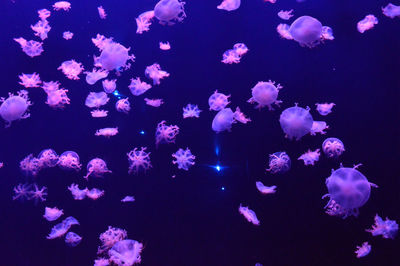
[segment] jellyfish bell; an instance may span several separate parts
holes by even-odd
[[[308,107],[305,109],[297,106],[297,102],[294,107],[286,108],[282,113],[280,117],[280,124],[282,129],[286,135],[287,138],[299,140],[305,135],[311,132],[312,127],[313,123],[313,119],[310,113]]]
[[[24,90],[20,90],[17,95],[12,95],[14,94],[9,93],[9,97],[7,99],[1,98],[0,101],[2,103],[0,106],[0,116],[4,119],[6,123],[6,127],[9,127],[13,121],[23,119],[30,117],[30,115],[28,112],[28,108],[31,104],[28,97],[28,92]]]
[[[78,171],[80,170],[82,165],[80,164],[80,160],[79,156],[76,152],[72,151],[66,151],[59,156],[58,165],[61,169],[66,170],[70,170],[72,169]]]
[[[184,6],[185,2],[181,2],[178,0],[161,0],[155,5],[154,10],[154,16],[161,22],[159,23],[165,25],[163,24],[173,25],[175,20],[176,21],[181,22],[186,16],[186,15],[184,11]]]
[[[127,48],[120,44],[109,40],[111,41],[104,42],[102,46],[102,50],[100,56],[94,58],[95,66],[100,67],[105,70],[110,71],[115,70],[119,71],[123,68],[129,68],[130,64],[126,62],[135,59],[134,55],[129,55],[130,48]]]

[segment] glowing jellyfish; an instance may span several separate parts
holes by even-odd
[[[134,202],[135,200],[136,199],[132,196],[125,196],[122,200],[121,198],[121,202]]]
[[[375,223],[371,229],[367,229],[366,231],[371,233],[374,236],[382,235],[382,237],[386,239],[390,238],[393,239],[396,237],[399,227],[395,220],[390,220],[387,216],[385,220],[383,220],[377,213],[374,219]]]
[[[279,34],[281,38],[289,40],[293,40],[293,38],[290,34],[289,31],[290,25],[284,24],[279,24],[276,29]]]
[[[113,93],[116,89],[116,79],[112,80],[103,80],[102,83],[103,88],[106,93]]]
[[[41,163],[39,159],[35,157],[34,158],[32,154],[29,154],[28,156],[23,159],[20,163],[20,168],[23,173],[28,176],[36,176],[39,172],[41,169]]]
[[[42,82],[40,79],[40,78],[39,74],[35,73],[31,74],[27,74],[21,73],[23,74],[19,76],[21,82],[18,83],[26,88],[39,87]]]
[[[33,104],[29,101],[28,92],[24,90],[20,90],[16,95],[9,93],[8,99],[0,98],[1,105],[0,106],[0,115],[6,123],[5,127],[9,127],[13,121],[23,119],[30,117],[28,110],[29,106]]]
[[[150,11],[148,11],[144,12],[137,17],[139,18],[136,18],[137,29],[136,33],[139,34],[141,34],[146,31],[149,31],[149,27],[150,27],[152,23],[151,22],[154,17],[154,11],[152,10]]]
[[[283,87],[279,84],[275,85],[275,82],[274,82],[270,80],[267,82],[259,81],[252,89],[252,97],[247,101],[250,103],[257,103],[257,104],[256,108],[260,109],[266,106],[267,106],[269,110],[274,110],[272,106],[273,103],[279,107],[279,104],[283,102],[277,99],[279,91]]]
[[[111,138],[109,137],[114,136],[117,134],[118,134],[118,127],[114,127],[116,128],[104,128],[100,129],[95,132],[95,136],[103,136],[107,138]]]
[[[93,200],[96,200],[104,195],[104,190],[102,190],[95,188],[91,188],[93,189],[87,190],[86,195],[89,198]]]
[[[257,181],[256,184],[256,186],[259,192],[261,192],[263,194],[274,194],[276,192],[276,188],[278,187],[274,186],[269,187],[264,185],[261,181]]]
[[[97,92],[99,93],[94,92],[90,92],[85,101],[85,105],[90,108],[98,108],[108,103],[109,99],[109,98],[105,92]]]
[[[184,11],[184,6],[185,2],[181,2],[178,0],[161,0],[155,5],[154,10],[154,16],[159,20],[160,24],[165,25],[165,24],[172,25],[176,22],[174,21],[181,22],[186,16],[186,15]]]
[[[76,152],[72,151],[66,151],[60,155],[59,158],[58,165],[61,169],[66,170],[73,170],[78,171],[80,170],[82,165],[81,166],[79,156]]]
[[[273,4],[276,3],[276,0],[264,0],[264,2],[268,2]]]
[[[239,213],[243,215],[246,219],[249,222],[255,225],[260,225],[260,222],[257,217],[255,212],[247,207],[243,207],[240,203],[239,209]]]
[[[42,9],[37,11],[38,13],[38,15],[41,20],[45,20],[49,17],[51,16],[51,11],[50,11],[46,9]]]
[[[60,210],[56,207],[52,208],[48,207],[45,207],[45,214],[42,216],[48,221],[54,221],[56,220],[64,214],[63,211],[64,210]]]
[[[366,31],[372,29],[377,23],[378,25],[378,19],[373,15],[367,15],[366,17],[357,23],[357,29],[360,33],[364,33]]]
[[[105,232],[101,233],[99,238],[102,243],[101,247],[98,247],[98,251],[97,254],[100,254],[105,252],[112,248],[116,243],[120,241],[125,239],[127,236],[127,231],[119,228],[116,228],[109,226],[107,230]]]
[[[32,40],[28,41],[25,39],[21,37],[19,38],[14,38],[14,42],[15,41],[20,44],[21,47],[23,52],[29,56],[32,57],[39,56],[44,51],[42,47],[43,43],[41,42],[34,41]]]
[[[183,118],[188,118],[192,117],[199,118],[199,116],[201,111],[198,107],[197,105],[191,104],[190,103],[184,107],[183,108]]]
[[[146,152],[147,148],[148,147],[141,147],[140,150],[137,148],[135,148],[128,153],[127,154],[129,164],[129,168],[128,173],[131,174],[131,173],[138,174],[138,173],[142,168],[144,172],[145,172],[152,167],[150,159],[150,152]]]
[[[241,57],[237,54],[235,50],[231,49],[229,49],[223,53],[223,59],[220,61],[226,64],[231,64],[236,63],[234,64],[240,63],[240,61]]]
[[[47,193],[47,187],[43,186],[44,187],[39,188],[37,184],[33,184],[33,188],[29,193],[29,199],[31,199],[35,201],[36,204],[39,201],[46,201]]]
[[[306,165],[314,165],[315,162],[319,160],[320,153],[320,149],[316,149],[315,151],[311,151],[310,148],[308,151],[301,155],[298,159],[299,160],[303,160],[305,166]]]
[[[13,188],[14,193],[13,200],[21,200],[19,201],[29,200],[30,198],[30,190],[31,186],[28,184],[19,184]]]
[[[69,11],[71,7],[71,4],[69,2],[65,1],[60,1],[53,4],[53,6],[54,10],[58,11],[60,10]]]
[[[316,103],[315,105],[317,106],[316,109],[319,113],[320,115],[325,116],[332,112],[332,108],[337,104],[334,103]]]
[[[85,75],[86,73],[86,81],[89,85],[93,85],[94,84],[99,80],[107,77],[108,75],[108,71],[106,70],[101,70],[93,69],[92,72],[84,72]]]
[[[230,103],[229,100],[230,95],[226,95],[222,93],[219,93],[217,89],[213,94],[209,97],[208,102],[210,108],[209,108],[210,110],[219,111],[223,109]]]
[[[95,66],[110,71],[115,70],[120,71],[123,69],[127,69],[131,66],[127,61],[132,61],[136,58],[133,54],[129,55],[130,48],[127,48],[120,44],[112,41],[112,39],[108,39],[108,41],[102,42],[100,47],[101,53],[99,57],[94,57],[94,62]]]
[[[279,120],[281,127],[284,132],[286,137],[290,139],[300,140],[306,134],[310,133],[313,123],[313,118],[309,112],[310,108],[308,107],[305,109],[297,106],[297,102],[294,107],[291,107],[284,110],[280,116],[280,120]]]
[[[49,82],[43,82],[42,88],[48,95],[51,92],[53,92],[60,89],[60,83],[57,81],[51,81]]]
[[[118,112],[122,112],[123,113],[128,114],[131,109],[130,102],[129,103],[129,98],[124,98],[126,99],[121,99],[116,102],[115,107]]]
[[[99,158],[93,158],[87,165],[87,175],[83,177],[87,180],[90,175],[94,177],[104,177],[102,176],[106,173],[113,173],[107,167],[107,165],[105,161]]]
[[[55,109],[61,109],[65,108],[66,105],[70,104],[70,100],[66,93],[69,91],[65,89],[59,89],[57,90],[48,92],[47,95],[47,99],[46,104]]]
[[[322,135],[326,134],[326,131],[323,130],[329,129],[329,127],[325,121],[313,121],[312,127],[310,131],[310,135],[314,136],[315,135],[318,133],[322,134]]]
[[[48,33],[51,29],[51,28],[47,20],[39,20],[35,25],[31,25],[31,29],[36,33],[33,35],[40,37],[41,39],[42,40],[47,39],[48,35]]]
[[[110,262],[109,259],[103,258],[96,258],[94,262],[94,266],[109,266]]]
[[[47,237],[47,239],[53,239],[61,237],[66,234],[73,224],[74,225],[79,225],[79,223],[74,217],[70,216],[69,216],[60,223],[55,225],[52,229],[50,233]]]
[[[336,138],[327,138],[323,143],[322,145],[322,149],[325,155],[329,158],[338,158],[345,150],[344,145],[342,141]]]
[[[330,199],[328,203],[325,207],[327,209],[326,213],[332,216],[339,216],[344,219],[352,215],[357,217],[359,213],[358,209],[364,205],[368,200],[370,195],[371,187],[379,187],[376,185],[369,182],[365,176],[356,169],[360,165],[357,165],[352,168],[347,168],[340,165],[340,168],[336,170],[332,170],[331,176],[326,179],[326,184],[329,194],[324,195],[322,198],[329,197]]]
[[[168,72],[161,70],[161,68],[159,64],[155,63],[151,65],[146,67],[145,71],[145,75],[149,78],[153,80],[153,85],[158,85],[160,84],[160,80],[166,77],[169,77],[170,74]]]
[[[73,38],[74,34],[73,33],[69,31],[65,31],[64,33],[63,31],[63,37],[65,40],[69,40]]]
[[[69,61],[64,61],[57,69],[62,71],[67,78],[73,80],[78,80],[80,79],[79,76],[84,69],[82,66],[82,64],[77,62],[74,60],[67,60]]]
[[[195,157],[187,147],[186,150],[184,150],[180,148],[177,152],[173,153],[172,156],[175,160],[172,161],[173,164],[178,164],[178,169],[182,169],[187,171],[189,168],[190,167],[194,165],[195,163],[194,161]]]
[[[144,102],[145,101],[147,105],[154,107],[159,107],[164,103],[163,100],[164,99],[154,99],[144,98]]]
[[[108,111],[104,110],[95,110],[91,111],[91,113],[92,117],[97,118],[107,117],[108,113]]]
[[[217,10],[218,9],[229,11],[233,11],[239,8],[241,3],[241,0],[223,0],[220,5],[217,6]]]
[[[230,108],[224,108],[217,113],[212,122],[212,129],[216,132],[218,133],[224,131],[230,131],[233,123],[237,123],[235,122],[238,121],[245,124],[251,120],[247,118],[246,118],[244,114],[240,112],[240,110],[238,107],[234,113]]]
[[[239,56],[243,56],[245,54],[249,51],[248,47],[243,43],[237,43],[233,46],[233,50],[235,50],[235,51]]]
[[[285,20],[289,20],[292,16],[293,18],[293,9],[286,11],[282,10],[278,12],[278,16],[282,19]]]
[[[284,173],[290,170],[291,166],[291,162],[290,157],[285,153],[287,152],[276,152],[274,153],[269,155],[269,168],[265,170],[274,174],[278,173],[280,174]]]
[[[165,50],[170,50],[171,47],[169,42],[164,43],[162,42],[159,43],[159,48],[162,50],[167,51]]]
[[[171,125],[167,126],[165,120],[164,120],[157,124],[157,126],[155,136],[156,148],[159,144],[163,144],[163,143],[167,144],[171,143],[175,143],[176,136],[178,135],[179,131],[179,127],[176,125]]]
[[[82,200],[86,198],[86,195],[88,191],[88,188],[83,189],[81,190],[78,185],[73,183],[68,188],[72,195],[75,200]]]
[[[393,19],[395,17],[400,17],[400,6],[392,5],[394,4],[390,3],[386,6],[381,8],[384,15]]]
[[[142,82],[138,76],[137,78],[133,79],[132,77],[130,85],[128,87],[133,95],[136,96],[138,96],[144,93],[151,88],[151,85],[145,82]]]
[[[82,238],[82,237],[77,234],[73,232],[68,232],[65,237],[65,241],[66,245],[70,247],[74,247],[78,245],[81,242]]]
[[[38,156],[39,164],[41,168],[49,168],[54,167],[57,165],[59,158],[59,157],[56,152],[52,149],[46,149],[42,151],[41,151]]]
[[[360,258],[365,256],[369,254],[371,250],[371,245],[368,244],[368,242],[364,242],[361,246],[356,246],[356,251],[355,251],[357,259],[358,258]]]
[[[98,9],[98,13],[100,18],[102,19],[106,19],[107,15],[105,9],[101,6],[100,6],[96,9]]]

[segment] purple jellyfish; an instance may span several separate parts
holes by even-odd
[[[209,98],[208,101],[209,106],[210,106],[209,110],[219,111],[223,109],[230,103],[229,100],[230,95],[226,95],[222,93],[219,93],[217,89]]]
[[[297,102],[294,107],[286,108],[282,113],[280,117],[280,124],[282,129],[286,135],[284,136],[290,139],[294,139],[299,140],[305,135],[311,132],[312,127],[313,123],[313,118],[309,112],[310,108],[308,107],[305,109],[297,106]]]
[[[78,245],[81,241],[82,239],[82,237],[77,234],[73,232],[68,232],[65,237],[65,243],[70,247],[74,247]]]
[[[338,158],[345,150],[344,145],[342,141],[336,138],[328,138],[323,142],[322,147],[322,149],[325,155],[330,158]]]
[[[216,132],[218,133],[226,130],[229,131],[231,130],[232,124],[237,122],[238,121],[244,124],[245,124],[250,121],[252,121],[250,119],[245,117],[245,115],[241,112],[239,107],[237,107],[235,112],[232,111],[231,108],[225,108],[219,111],[214,118],[212,122],[212,129]]]
[[[273,174],[277,174],[275,173],[281,174],[286,172],[290,170],[291,166],[291,161],[290,157],[285,153],[287,152],[276,152],[274,153],[269,155],[269,168],[265,171],[269,171]]]
[[[110,71],[114,70],[121,71],[123,68],[126,69],[130,67],[130,63],[127,61],[132,61],[136,58],[133,54],[129,55],[130,48],[127,48],[122,45],[111,40],[107,39],[108,41],[103,42],[101,48],[101,53],[99,57],[94,57],[94,63],[96,67],[100,67],[105,70]]]
[[[90,92],[85,101],[85,105],[90,108],[98,108],[103,105],[107,104],[109,100],[109,98],[105,92],[97,92],[99,93],[94,92]]]
[[[76,152],[72,151],[66,151],[59,156],[58,164],[60,168],[64,170],[68,170],[72,169],[76,171],[79,171],[81,168],[80,160],[79,156]]]
[[[89,179],[87,178],[91,175],[95,177],[101,177],[106,173],[113,173],[107,167],[107,165],[105,161],[99,158],[93,158],[87,165],[87,175],[83,177],[87,180]]]
[[[252,97],[247,101],[250,103],[257,103],[257,104],[256,108],[260,109],[266,106],[267,106],[269,110],[274,110],[272,106],[273,103],[279,107],[279,104],[283,102],[277,99],[279,91],[283,87],[279,84],[275,85],[275,82],[274,82],[270,80],[267,82],[259,81],[252,89]]]
[[[39,153],[38,160],[39,158],[39,164],[41,168],[47,168],[56,166],[59,158],[56,152],[52,149],[45,149]]]
[[[17,95],[12,95],[14,94],[9,93],[9,97],[7,99],[3,98],[0,98],[0,102],[3,102],[0,106],[0,116],[4,119],[6,123],[5,127],[9,127],[13,121],[30,117],[30,114],[28,113],[28,109],[31,104],[28,97],[28,92],[24,90],[20,90]]]
[[[159,19],[160,24],[165,25],[165,24],[172,25],[173,25],[175,20],[176,21],[181,22],[186,16],[185,12],[184,11],[184,6],[185,2],[181,2],[177,0],[161,0],[155,5],[154,10],[154,16],[158,19]]]

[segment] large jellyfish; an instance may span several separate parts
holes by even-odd
[[[14,42],[15,41],[20,44],[21,47],[23,52],[29,56],[32,57],[39,56],[44,51],[42,47],[43,43],[32,40],[28,41],[25,39],[21,37],[19,38],[14,38]]]
[[[223,9],[221,10],[231,11],[235,10],[239,8],[241,3],[241,0],[223,0],[220,5],[217,6],[217,9]]]
[[[68,170],[72,169],[76,171],[78,171],[80,170],[82,165],[81,166],[79,156],[76,152],[72,151],[66,151],[60,155],[59,158],[58,164],[60,168],[64,170]]]
[[[297,102],[294,107],[286,108],[282,113],[280,117],[280,124],[282,129],[286,135],[284,136],[290,139],[294,139],[299,140],[305,135],[311,132],[312,127],[313,123],[313,118],[309,112],[310,108],[308,107],[305,109],[297,106]]]
[[[342,141],[336,138],[328,138],[323,142],[322,147],[322,149],[325,155],[330,158],[338,158],[345,150],[344,145]]]
[[[103,69],[110,71],[114,70],[121,71],[123,68],[126,69],[130,67],[130,63],[126,63],[130,60],[132,61],[136,58],[133,54],[129,55],[130,48],[127,48],[120,44],[115,42],[110,39],[106,39],[109,41],[103,41],[100,47],[101,53],[99,57],[94,57],[94,62],[95,66],[100,67]]]
[[[107,104],[107,103],[109,100],[109,98],[105,92],[97,92],[99,93],[94,92],[90,92],[85,101],[85,105],[90,108],[98,108],[103,105]]]
[[[141,147],[141,149],[135,148],[128,153],[127,154],[129,164],[129,168],[128,173],[130,174],[132,173],[137,174],[141,168],[145,171],[152,167],[150,159],[150,152],[146,152],[147,147]]]
[[[368,200],[370,195],[371,187],[379,187],[376,185],[369,182],[365,176],[356,169],[360,165],[357,165],[352,168],[343,167],[341,164],[338,170],[332,170],[331,176],[326,179],[326,184],[329,194],[324,195],[322,198],[329,197],[330,199],[327,205],[325,206],[327,214],[334,216],[339,216],[344,219],[352,215],[357,217],[359,213],[358,209],[364,205]]]
[[[175,21],[181,22],[186,16],[185,12],[184,11],[184,6],[185,2],[181,2],[178,0],[161,0],[155,5],[154,10],[154,16],[159,20],[160,24],[165,25],[165,24],[172,25],[176,22]]]
[[[374,236],[382,235],[382,237],[387,239],[389,238],[393,239],[396,237],[399,227],[395,220],[390,220],[387,216],[385,220],[383,220],[377,213],[374,219],[375,223],[371,229],[367,229],[366,231],[371,233]]]
[[[87,175],[83,177],[86,179],[91,175],[95,177],[101,177],[106,173],[113,173],[107,167],[107,165],[105,161],[99,158],[93,158],[87,165]]]
[[[259,81],[252,89],[252,97],[247,101],[250,103],[257,103],[257,104],[256,108],[260,109],[266,106],[267,106],[269,110],[273,110],[272,104],[276,104],[279,108],[279,104],[283,102],[277,99],[279,91],[283,87],[279,84],[275,85],[275,82],[274,82],[270,80],[267,82]]]
[[[177,152],[173,153],[172,156],[175,160],[171,161],[174,163],[172,164],[178,164],[178,169],[182,169],[187,171],[189,168],[190,167],[194,165],[195,163],[194,161],[195,157],[187,147],[186,150],[184,150],[180,148]]]
[[[290,170],[291,166],[291,161],[290,157],[285,153],[287,152],[276,152],[274,153],[269,155],[269,168],[265,170],[272,173],[272,174],[279,173],[279,174],[284,173]]]
[[[17,95],[12,95],[14,94],[9,93],[9,97],[6,99],[2,97],[0,100],[1,103],[0,108],[0,116],[4,119],[6,123],[6,127],[9,127],[13,121],[30,117],[30,115],[28,112],[28,108],[31,104],[28,97],[28,92],[24,90],[20,90]]]
[[[394,4],[390,3],[386,6],[381,8],[384,15],[393,19],[395,17],[400,17],[400,6],[392,5]]]

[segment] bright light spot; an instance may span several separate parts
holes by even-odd
[[[118,91],[116,89],[113,93],[113,95],[118,96],[120,95]]]
[[[142,135],[146,134],[145,133],[145,131],[141,130],[139,133]]]
[[[221,187],[221,190],[224,191],[225,189],[225,187]]]
[[[221,166],[220,165],[217,165],[214,167],[218,172],[221,171]]]

